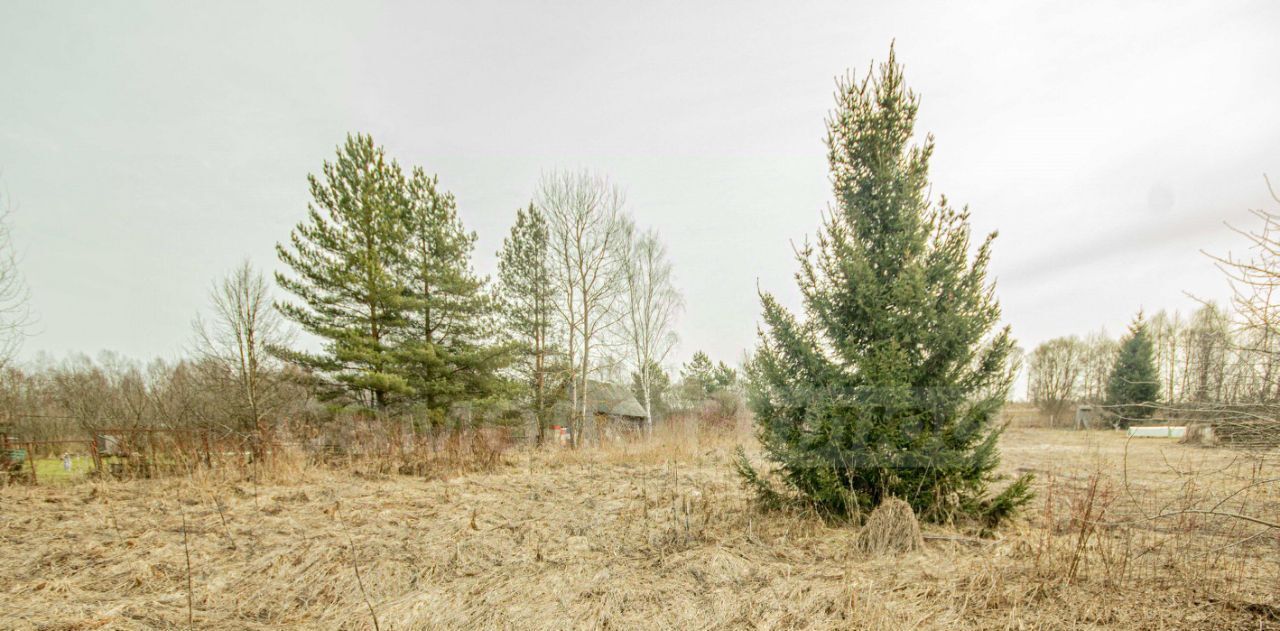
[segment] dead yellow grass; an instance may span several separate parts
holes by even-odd
[[[1276,477],[1275,467],[1227,452],[1158,441],[1128,444],[1115,434],[1019,429],[1004,437],[1005,468],[1039,473],[1037,506],[996,541],[977,541],[968,533],[927,526],[925,547],[905,554],[865,554],[857,547],[858,528],[802,514],[759,513],[729,467],[733,439],[710,438],[688,431],[648,443],[574,452],[516,452],[497,470],[445,479],[366,475],[301,467],[254,487],[249,481],[203,478],[0,489],[0,628],[103,629],[175,628],[187,626],[189,553],[192,619],[199,628],[270,629],[285,627],[336,629],[388,629],[457,628],[876,628],[1060,629],[1065,628],[1280,628],[1280,540],[1261,526],[1203,514],[1141,522],[1142,513],[1225,496],[1248,481]],[[1275,486],[1259,485],[1223,504],[1233,510],[1276,516]]]

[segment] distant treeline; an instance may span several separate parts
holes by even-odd
[[[1132,402],[1117,400],[1117,388],[1141,386],[1147,391],[1147,412],[1135,412],[1140,417],[1161,405],[1185,407],[1204,403],[1209,410],[1224,406],[1280,402],[1280,293],[1280,216],[1266,211],[1253,211],[1262,226],[1254,231],[1237,231],[1248,240],[1247,257],[1211,256],[1230,282],[1233,294],[1228,308],[1206,301],[1188,317],[1163,310],[1148,318],[1139,313],[1125,338],[1119,341],[1100,331],[1081,338],[1077,336],[1058,337],[1039,344],[1027,358],[1028,396],[1055,424],[1072,423],[1074,406],[1081,404],[1119,405]],[[1141,377],[1117,365],[1127,343],[1136,350]]]
[[[28,438],[50,438],[106,426],[218,426],[247,433],[283,422],[321,424],[345,414],[405,419],[417,433],[438,429],[465,416],[468,421],[526,422],[541,442],[552,424],[568,425],[574,442],[594,439],[587,385],[594,379],[629,386],[645,413],[646,427],[674,408],[697,406],[727,391],[738,399],[736,371],[699,353],[685,366],[676,385],[666,369],[677,340],[674,328],[683,303],[659,234],[636,227],[620,187],[591,172],[556,172],[543,176],[528,205],[516,210],[514,224],[499,252],[496,279],[478,275],[471,266],[476,234],[466,229],[453,195],[421,167],[403,168],[367,135],[351,135],[309,180],[311,200],[301,220],[276,250],[284,269],[272,282],[246,262],[213,284],[209,310],[194,321],[192,350],[180,361],[142,365],[113,355],[6,368],[0,383],[4,422]]]

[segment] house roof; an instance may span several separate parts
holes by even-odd
[[[630,417],[643,419],[646,415],[644,409],[631,392],[624,386],[589,380],[587,390],[587,403],[595,412],[609,415]]]

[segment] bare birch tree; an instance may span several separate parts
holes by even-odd
[[[593,362],[604,332],[620,320],[618,301],[622,297],[623,277],[619,243],[626,237],[629,221],[624,210],[624,197],[620,189],[602,176],[586,172],[564,172],[545,174],[540,183],[535,203],[546,217],[550,235],[554,279],[560,295],[557,310],[567,336],[565,344],[571,405],[570,425],[573,444],[581,445],[584,431],[594,432],[593,423],[589,423],[587,394],[591,375],[597,367]]]
[[[638,232],[632,231],[625,240],[626,250],[622,260],[625,289],[625,315],[623,319],[623,332],[634,367],[645,413],[645,432],[650,435],[653,425],[653,395],[655,371],[648,369],[651,365],[661,366],[675,345],[677,338],[674,328],[676,318],[682,305],[682,298],[673,283],[672,267],[667,257],[665,248],[654,231]]]
[[[274,306],[269,285],[262,274],[254,269],[248,261],[244,261],[223,279],[215,283],[210,292],[211,315],[208,320],[198,316],[193,324],[196,352],[211,375],[235,391],[234,409],[227,411],[241,431],[264,430],[267,415],[274,409],[275,397],[283,378],[283,364],[275,359],[271,349],[285,347],[289,341],[289,333]]]

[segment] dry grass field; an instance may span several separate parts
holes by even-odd
[[[856,526],[800,513],[760,513],[729,467],[735,438],[672,434],[649,443],[575,452],[511,452],[495,470],[435,479],[279,465],[260,483],[211,477],[0,489],[0,629],[283,628],[390,629],[455,628],[552,629],[579,628],[733,629],[750,628],[1170,629],[1280,628],[1280,533],[1258,522],[1280,522],[1277,464],[1228,451],[1179,445],[1169,440],[1127,441],[1119,434],[1014,428],[1002,441],[1007,470],[1037,472],[1038,500],[1019,522],[985,541],[960,528],[924,527],[925,547],[916,553],[871,555],[858,551]]]

